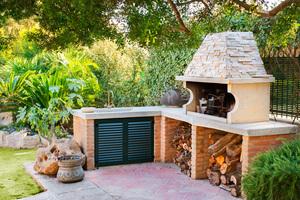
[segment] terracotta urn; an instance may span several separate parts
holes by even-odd
[[[82,166],[82,157],[78,155],[68,155],[66,156],[60,156],[58,159],[58,163],[59,169],[57,175],[57,179],[61,182],[66,183],[70,183],[77,182],[83,180],[84,176],[84,172]]]

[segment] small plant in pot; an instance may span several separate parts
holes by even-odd
[[[58,163],[59,169],[57,175],[57,179],[61,182],[66,183],[70,183],[77,182],[83,180],[84,176],[84,172],[82,166],[82,160],[81,156],[77,155],[64,155],[66,156],[62,156],[58,157]]]

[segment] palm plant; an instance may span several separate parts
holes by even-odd
[[[0,79],[0,110],[13,110],[13,111],[24,102],[26,102],[26,97],[23,96],[24,92],[24,86],[26,85],[26,81],[33,73],[30,71],[27,72],[21,75],[16,75],[13,73],[11,73],[8,79],[9,80],[6,80]]]

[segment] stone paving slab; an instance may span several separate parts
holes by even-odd
[[[46,191],[31,197],[24,198],[24,200],[171,200],[239,200],[238,198],[234,198],[227,192],[217,187],[211,186],[207,180],[193,180],[181,173],[179,169],[174,164],[156,163],[149,163],[103,167],[97,170],[85,171],[85,177],[83,181],[71,184],[65,184],[58,182],[56,178],[38,174],[33,169],[33,164],[25,164],[25,169]]]
[[[80,182],[69,184],[65,184],[58,181],[55,177],[51,177],[44,175],[39,174],[33,170],[33,164],[29,163],[24,165],[27,172],[36,180],[39,185],[47,191],[44,192],[31,197],[24,198],[24,200],[91,200],[95,199],[100,200],[115,200],[115,198],[97,186],[86,178]]]

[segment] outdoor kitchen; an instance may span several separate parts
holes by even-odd
[[[273,76],[266,73],[252,33],[248,32],[224,32],[207,35],[185,71],[184,75],[176,77],[190,93],[190,100],[181,108],[177,108],[165,106],[75,110],[73,114],[74,118],[74,138],[81,146],[87,158],[86,168],[91,169],[107,165],[146,162],[174,162],[185,174],[193,179],[209,179],[210,183],[230,192],[234,196],[241,196],[241,175],[246,172],[252,159],[259,153],[280,145],[283,139],[293,138],[297,130],[297,126],[269,120],[270,94],[270,85],[274,80]]]

